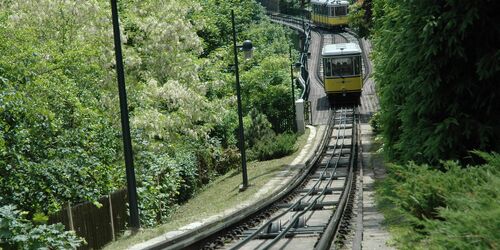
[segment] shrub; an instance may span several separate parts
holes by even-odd
[[[59,223],[52,225],[34,225],[30,220],[26,219],[27,212],[18,211],[15,206],[7,205],[0,207],[0,249],[4,248],[9,249],[20,249],[24,250],[31,249],[75,249],[83,244],[85,241],[77,236],[73,231],[65,231],[63,225]]]
[[[260,113],[256,109],[252,109],[249,114],[249,115],[245,117],[244,124],[244,130],[246,142],[247,147],[252,147],[259,141],[269,137],[274,137],[275,133],[272,129],[272,125],[268,120],[266,114]]]
[[[500,2],[494,1],[442,0],[405,1],[373,0],[374,21],[373,42],[374,75],[380,100],[382,132],[384,136],[384,151],[391,160],[403,163],[410,162],[438,164],[440,160],[459,160],[463,165],[474,164],[475,159],[470,157],[469,150],[478,149],[484,151],[500,151],[500,118],[495,110],[499,108],[500,78],[498,45],[500,41],[500,29],[491,29],[491,23],[500,23],[500,17],[493,10],[500,8]]]
[[[375,112],[377,113],[374,113],[369,122],[372,128],[375,133],[379,133],[381,130],[380,116],[380,112]]]
[[[434,249],[494,249],[499,247],[500,241],[500,190],[500,155],[492,154],[476,153],[486,161],[484,165],[461,168],[457,162],[448,161],[443,163],[445,171],[441,171],[426,165],[421,166],[411,163],[403,166],[397,165],[390,166],[388,178],[379,186],[380,202],[393,205],[389,210],[388,217],[398,219],[392,223],[405,229],[405,233],[397,240],[402,248],[413,248],[418,247]]]
[[[295,146],[295,142],[297,138],[295,134],[287,133],[281,134],[273,137],[267,137],[257,142],[249,151],[249,159],[254,160],[268,160],[281,157],[288,155],[292,153],[296,150]]]
[[[221,152],[215,155],[216,159],[216,164],[215,169],[217,173],[217,174],[222,175],[228,172],[229,170],[238,168],[240,160],[240,156],[239,151],[236,147],[231,147],[226,149],[221,150]]]
[[[182,180],[179,175],[180,170],[176,168],[176,164],[175,160],[166,154],[154,154],[151,152],[138,152],[136,156],[138,168],[137,169],[137,190],[139,201],[139,205],[141,224],[147,227],[150,227],[162,222],[167,218],[175,205],[178,193]]]
[[[181,178],[180,185],[178,191],[177,201],[180,203],[184,202],[191,198],[195,193],[198,187],[197,168],[197,164],[196,157],[192,154],[185,152],[181,152],[176,155],[176,168],[179,173],[179,177]]]

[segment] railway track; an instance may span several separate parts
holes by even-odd
[[[252,209],[242,210],[240,214],[211,226],[177,239],[158,243],[144,249],[276,249],[328,249],[335,240],[339,226],[351,192],[357,159],[357,123],[358,119],[357,108],[353,107],[340,107],[330,111],[331,116],[320,147],[315,155],[305,167],[303,172],[283,190],[277,192],[269,199],[258,204]]]
[[[328,249],[335,238],[336,232],[345,207],[352,183],[353,172],[356,155],[356,111],[354,107],[344,107],[333,111],[329,125],[326,140],[320,155],[313,165],[309,173],[300,185],[281,200],[271,206],[264,214],[260,214],[261,220],[257,225],[238,232],[236,240],[224,245],[223,249],[269,249],[273,248],[300,249]]]
[[[356,165],[357,151],[357,130],[358,112],[355,106],[350,107],[346,106],[332,109],[324,92],[321,79],[317,80],[320,64],[321,49],[325,41],[334,42],[346,42],[350,38],[343,34],[335,34],[325,39],[322,32],[312,31],[312,40],[309,49],[311,55],[308,61],[309,71],[314,73],[310,75],[310,99],[316,109],[313,113],[313,124],[326,124],[327,128],[323,136],[322,141],[313,158],[309,160],[299,176],[293,179],[285,189],[273,193],[269,199],[262,201],[251,207],[246,208],[222,221],[216,222],[172,240],[160,242],[144,249],[273,249],[277,248],[296,249],[328,249],[335,240],[350,195],[354,177],[353,171]],[[275,16],[278,22],[287,23],[299,30],[310,24],[307,20],[303,26],[302,19]],[[320,96],[315,96],[316,91]]]

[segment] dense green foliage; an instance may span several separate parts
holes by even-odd
[[[115,163],[118,159],[119,142],[118,138],[119,130],[113,129],[113,117],[108,116],[103,102],[108,96],[94,89],[105,89],[102,81],[108,77],[104,59],[98,56],[104,52],[100,46],[105,38],[97,35],[105,31],[96,17],[100,10],[98,5],[90,3],[81,4],[78,15],[71,14],[75,9],[73,4],[66,2],[51,3],[47,1],[34,5],[29,1],[17,1],[11,4],[4,2],[0,3],[0,49],[2,56],[0,60],[0,141],[0,193],[4,197],[3,202],[15,204],[23,210],[47,212],[58,210],[65,201],[79,202],[83,200],[95,201],[102,195],[110,192],[114,187],[121,186],[121,182],[115,181],[121,176]]]
[[[349,28],[350,28],[357,33],[359,37],[365,38],[370,36],[373,25],[372,14],[372,0],[364,0],[362,1],[358,1],[353,4],[349,5]]]
[[[385,206],[386,218],[396,233],[398,247],[406,249],[496,249],[500,246],[500,198],[500,158],[499,154],[471,153],[471,149],[489,152],[500,150],[500,118],[497,113],[500,107],[500,52],[497,47],[500,42],[500,19],[496,12],[500,5],[499,1],[467,1],[463,0],[421,1],[404,0],[400,1],[373,0],[373,29],[371,34],[374,44],[375,77],[381,102],[381,111],[372,121],[372,125],[381,132],[385,154],[389,160],[398,163],[389,167],[388,176],[380,185],[381,204]],[[362,13],[358,13],[358,27],[370,24],[370,20],[360,20]]]
[[[18,210],[13,206],[0,206],[0,249],[17,249],[21,250],[42,249],[52,249],[56,250],[75,249],[83,244],[84,240],[76,236],[74,232],[65,232],[63,224],[45,225],[36,225],[31,221],[25,218],[27,214]]]
[[[496,154],[490,155],[482,153],[487,164],[462,169],[456,162],[444,162],[446,172],[439,171],[426,165],[418,166],[413,163],[401,166],[396,164],[389,168],[389,175],[383,184],[379,186],[379,191],[382,195],[381,204],[385,204],[385,210],[391,211],[386,214],[387,220],[400,229],[400,238],[396,239],[401,248],[442,249],[497,249],[500,245],[500,186],[500,155]]]
[[[249,159],[267,160],[282,157],[293,153],[296,149],[294,146],[296,139],[296,135],[287,133],[285,134],[281,134],[275,137],[268,137],[261,140],[257,142],[249,153]]]
[[[500,26],[494,24],[500,23],[500,16],[496,13],[500,6],[500,2],[487,0],[477,1],[457,0],[430,1],[400,1],[378,0],[373,2],[375,23],[374,31],[375,63],[375,76],[378,86],[381,103],[381,126],[383,131],[385,151],[390,159],[404,162],[411,160],[421,163],[438,163],[440,159],[456,159],[463,163],[472,162],[474,157],[470,155],[469,150],[476,149],[487,151],[500,150],[500,117],[497,113],[500,108],[500,52],[497,47],[500,42]]]
[[[284,13],[288,15],[296,15],[298,16],[302,14],[307,15],[307,11],[304,11],[305,8],[307,8],[309,1],[301,0],[279,0],[279,11],[280,13]],[[308,16],[304,17],[307,18],[307,17]]]
[[[266,145],[273,148],[270,154],[276,157],[291,152],[290,142],[295,140],[295,136],[281,136],[280,133],[291,130],[291,112],[282,107],[291,107],[288,50],[290,43],[287,30],[268,21],[261,6],[252,0],[220,1],[216,0],[198,1],[185,0],[177,1],[130,0],[119,3],[123,40],[123,49],[141,219],[143,225],[152,226],[165,220],[178,203],[184,202],[195,194],[199,188],[217,176],[239,166],[239,153],[236,146],[237,119],[234,81],[230,10],[235,10],[239,43],[250,38],[257,48],[251,61],[240,60],[240,67],[245,121],[257,116],[260,121],[248,124],[246,134],[250,151],[254,145]],[[99,197],[125,186],[121,144],[121,131],[115,75],[114,52],[109,2],[94,0],[81,2],[48,0],[39,0],[35,6],[30,0],[0,1],[0,129],[0,205],[14,204],[23,211],[50,213],[56,212],[67,202],[97,201]]]

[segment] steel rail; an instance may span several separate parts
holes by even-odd
[[[267,249],[277,242],[290,231],[300,217],[312,209],[319,199],[325,196],[327,189],[333,182],[342,153],[345,143],[348,119],[348,108],[343,108],[337,118],[337,114],[332,115],[329,123],[332,131],[336,125],[335,120],[340,120],[336,137],[337,139],[332,150],[333,152],[328,161],[328,163],[321,173],[319,178],[313,187],[310,188],[306,195],[302,196],[293,206],[276,216],[275,216],[262,225],[249,236],[230,249],[238,249],[246,245],[250,241],[254,239],[262,230],[268,227],[271,223],[290,211],[305,198],[309,196],[312,190],[315,190],[317,185],[323,182],[323,176],[330,169],[332,173],[328,179],[328,182],[320,194],[315,197],[314,201],[309,204],[304,210],[295,214],[292,219],[287,222],[288,226],[266,246],[262,249]],[[335,157],[338,157],[332,170],[331,166],[332,161]],[[335,153],[340,145],[340,153],[336,156]],[[328,133],[331,139],[332,135],[331,132]],[[340,131],[344,132],[343,133],[341,138]],[[339,144],[340,140],[343,142]]]
[[[238,249],[242,247],[257,236],[273,222],[282,217],[300,205],[302,200],[309,196],[312,192],[313,193],[317,185],[321,183],[323,181],[322,178],[324,174],[328,168],[325,168],[321,173],[317,183],[316,182],[310,190],[291,206],[272,218],[270,219],[258,228],[251,234],[234,246],[233,245],[232,249]],[[332,129],[335,125],[335,120],[333,115],[330,123],[334,123],[331,125]],[[330,179],[334,176],[332,175],[331,174]],[[339,131],[336,133],[340,133],[340,129]],[[323,192],[327,191],[325,189]],[[330,158],[329,163],[331,160]]]
[[[200,242],[206,242],[207,239],[241,223],[246,219],[255,215],[268,208],[273,204],[287,196],[301,184],[307,177],[313,169],[314,164],[322,154],[321,153],[327,142],[327,138],[333,129],[333,125],[329,125],[320,140],[319,146],[316,149],[313,154],[305,163],[306,168],[292,180],[285,189],[275,191],[269,196],[270,198],[257,203],[253,206],[247,207],[224,218],[224,220],[218,220],[201,227],[199,229],[187,232],[171,239],[164,240],[149,246],[142,248],[145,250],[171,250],[192,248]]]
[[[335,172],[336,172],[342,154],[340,153],[338,155],[338,160],[336,161],[332,171],[332,175],[328,179],[327,183],[320,194],[316,196],[313,200],[304,210],[300,212],[295,214],[290,221],[287,227],[280,232],[273,240],[263,247],[264,250],[270,249],[274,245],[286,235],[289,231],[298,221],[299,217],[310,211],[314,206],[320,198],[324,196],[326,192],[328,187],[330,186],[333,181]],[[343,131],[342,143],[340,146],[340,151],[341,153],[345,143],[344,142],[346,129],[347,117],[347,109],[342,108],[340,114],[343,127],[342,131]],[[322,182],[322,176],[327,170],[330,163],[334,157],[334,154],[332,154],[327,165],[320,175],[319,181],[315,183],[315,185],[310,189],[312,190],[317,187],[315,186]],[[337,150],[337,146],[339,145],[338,134],[340,134],[340,129],[338,130],[337,139],[333,151]],[[342,111],[344,114],[344,119],[342,119]],[[302,198],[307,197],[306,195]]]
[[[344,213],[346,206],[345,206],[351,190],[354,171],[354,165],[357,149],[357,144],[353,143],[351,145],[349,173],[345,183],[344,184],[345,189],[341,196],[339,204],[332,217],[329,221],[329,223],[325,231],[321,236],[315,249],[318,250],[324,250],[329,249],[332,242],[335,237],[339,224],[341,218]],[[356,109],[353,109],[353,114],[352,137],[352,142],[355,142],[356,142],[357,132],[357,128],[355,123]]]
[[[302,26],[302,20],[298,20],[291,16],[284,15],[268,12],[268,16],[270,17],[271,21],[293,28],[305,34],[303,51],[301,53],[300,57],[301,69],[301,73],[299,78],[299,82],[301,85],[303,90],[299,98],[307,101],[310,89],[310,83],[308,67],[307,59],[308,61],[307,52],[309,49],[311,38],[311,27],[310,22],[304,22],[304,26]]]

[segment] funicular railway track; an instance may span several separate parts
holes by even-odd
[[[356,162],[356,110],[352,107],[343,107],[333,111],[321,153],[300,185],[266,211],[266,218],[256,225],[240,232],[238,235],[237,240],[225,245],[224,249],[324,249],[328,249],[333,241],[349,195],[353,177],[354,162]]]
[[[356,106],[331,107],[325,96],[317,97],[313,92],[324,93],[322,81],[320,74],[320,61],[318,57],[324,44],[351,41],[352,37],[347,32],[335,33],[325,37],[328,32],[314,29],[306,38],[316,39],[316,43],[312,42],[309,51],[316,56],[311,56],[306,64],[311,72],[307,80],[310,89],[309,98],[313,102],[317,101],[316,120],[313,116],[313,124],[326,124],[327,128],[323,136],[321,145],[299,175],[283,190],[273,193],[272,197],[225,219],[172,240],[161,242],[144,249],[329,249],[331,244],[335,241],[344,212],[348,205],[352,187],[355,183],[354,169],[357,161],[357,149],[358,145],[357,132],[358,111]],[[309,29],[310,21],[286,16],[274,15],[273,19],[299,30],[303,28]]]
[[[334,240],[351,192],[353,183],[355,163],[357,162],[357,123],[358,119],[357,108],[353,107],[341,107],[330,111],[330,119],[317,152],[310,162],[305,167],[303,172],[283,190],[279,191],[271,198],[255,205],[252,209],[243,210],[235,216],[210,227],[204,228],[178,239],[161,242],[144,249],[313,249],[328,249]]]

